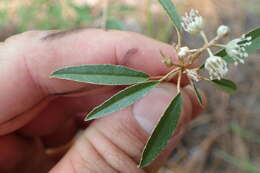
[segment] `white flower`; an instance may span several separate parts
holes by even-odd
[[[230,31],[230,28],[228,26],[222,25],[220,26],[219,26],[217,30],[217,34],[219,37],[223,37],[227,35]]]
[[[181,47],[178,53],[178,57],[182,58],[187,56],[189,53],[189,48],[187,47]]]
[[[206,60],[205,67],[208,71],[210,76],[211,81],[212,80],[216,78],[220,80],[220,79],[224,77],[224,76],[228,71],[228,66],[227,64],[221,57],[217,56],[211,56]]]
[[[192,9],[190,12],[185,14],[185,17],[182,17],[182,25],[185,31],[189,32],[191,34],[198,34],[202,29],[204,25],[204,21],[202,16],[200,16],[198,10],[196,10]]]
[[[198,73],[198,69],[187,69],[185,70],[186,72],[188,77],[197,82],[201,81],[200,80],[200,75]]]
[[[244,34],[241,38],[238,38],[231,41],[227,44],[225,49],[227,53],[230,58],[235,61],[235,65],[237,65],[239,63],[244,63],[244,59],[248,57],[248,53],[246,51],[245,47],[250,45],[252,44],[251,39],[252,41],[252,37],[250,36],[246,37]]]

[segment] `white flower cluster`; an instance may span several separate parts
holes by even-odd
[[[238,38],[231,41],[226,45],[224,46],[228,56],[233,60],[235,65],[236,65],[239,63],[244,63],[244,59],[248,57],[248,53],[246,51],[246,46],[248,46],[252,44],[252,37],[247,37],[243,35],[241,38]],[[206,60],[205,67],[209,72],[210,78],[210,79],[214,79],[215,78],[219,79],[224,77],[224,76],[228,71],[228,66],[224,59],[220,57],[215,56],[211,56]]]
[[[192,9],[188,14],[187,12],[183,18],[182,16],[182,25],[185,31],[189,32],[191,34],[201,34],[205,42],[209,46],[204,48],[207,49],[209,53],[209,57],[205,63],[205,69],[209,72],[210,80],[217,79],[221,79],[227,74],[228,70],[228,65],[226,61],[222,57],[218,56],[214,56],[214,55],[210,49],[211,46],[216,46],[224,48],[228,56],[233,60],[235,65],[239,63],[244,63],[244,59],[248,57],[248,53],[246,51],[246,47],[252,43],[252,37],[244,35],[240,38],[235,39],[229,42],[225,45],[215,43],[220,39],[228,35],[230,31],[230,27],[223,25],[219,26],[217,30],[217,35],[215,39],[210,42],[208,41],[204,32],[203,31],[204,24],[204,20],[202,16],[200,16],[198,10]],[[199,81],[200,79],[197,69],[193,69],[189,70],[187,68],[186,73],[191,79],[195,81]],[[181,47],[178,52],[178,57],[181,58],[187,57],[193,51],[186,47]],[[199,50],[198,48],[193,50]]]
[[[191,34],[197,34],[203,29],[204,23],[203,17],[199,15],[199,14],[198,10],[192,9],[190,12],[185,14],[185,17],[182,18],[182,25],[185,31],[189,32]]]
[[[210,76],[211,81],[212,80],[216,78],[220,80],[220,79],[224,77],[228,71],[228,66],[226,62],[221,57],[217,56],[211,56],[206,60],[205,67],[208,71]]]
[[[248,53],[246,51],[246,46],[248,46],[252,44],[252,37],[250,36],[246,37],[244,34],[241,38],[238,38],[231,41],[227,44],[225,49],[228,55],[235,63],[236,66],[239,63],[244,63],[244,59],[248,57]]]

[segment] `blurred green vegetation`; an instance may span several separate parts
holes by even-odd
[[[0,10],[0,29],[6,25],[15,22],[16,29],[17,33],[23,32],[27,30],[34,29],[46,30],[47,29],[65,29],[78,28],[88,26],[93,26],[96,22],[102,18],[102,9],[96,14],[90,6],[86,5],[77,5],[71,1],[65,0],[61,3],[57,1],[43,0],[35,0],[30,2],[30,4],[23,4],[17,7],[13,15],[8,15],[8,9],[2,8]],[[107,21],[107,29],[118,29],[122,30],[126,28],[120,20],[113,16],[108,16]],[[109,11],[115,10],[127,11],[131,8],[122,4],[112,4],[113,6],[109,7]]]
[[[151,3],[148,4],[141,16],[136,6],[130,5],[122,2],[114,1],[109,2],[106,11],[107,14],[104,14],[104,10],[100,7],[92,7],[86,4],[80,5],[68,0],[61,1],[45,0],[33,0],[28,3],[22,3],[15,8],[13,13],[8,13],[9,8],[0,8],[0,30],[9,25],[12,25],[15,30],[12,34],[19,33],[29,30],[43,30],[62,29],[60,30],[68,29],[83,28],[96,27],[94,28],[103,27],[104,19],[105,19],[105,29],[128,30],[138,32],[162,41],[168,41],[172,32],[172,25],[164,14],[157,16],[158,20],[154,20],[154,16],[151,11],[150,7]],[[8,1],[4,2],[8,4]]]

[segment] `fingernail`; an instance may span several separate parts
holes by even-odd
[[[176,86],[172,84],[168,83],[164,83],[159,85],[156,89],[151,92],[142,99],[133,105],[133,113],[135,118],[138,123],[147,133],[151,134],[155,126],[166,109],[170,102],[176,94],[177,92]]]

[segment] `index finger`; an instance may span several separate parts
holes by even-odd
[[[86,86],[86,84],[72,82],[64,80],[52,79],[49,78],[50,73],[59,68],[67,66],[86,64],[110,64],[125,65],[147,73],[151,75],[162,75],[170,70],[161,61],[159,51],[162,50],[166,55],[175,57],[175,52],[172,46],[150,39],[138,34],[116,31],[107,31],[91,29],[92,30],[64,31],[33,31],[22,34],[9,39],[1,46],[0,73],[1,84],[0,87],[0,125],[9,120],[33,107],[45,98],[54,93],[61,93],[68,92],[79,89]],[[90,89],[94,85],[88,85]]]

